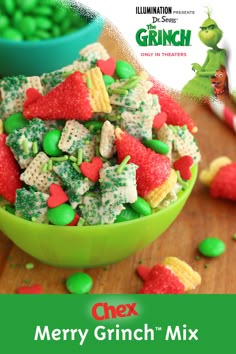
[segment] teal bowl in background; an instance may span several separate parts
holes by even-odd
[[[29,76],[41,75],[44,73],[54,71],[72,63],[79,56],[78,52],[87,45],[97,41],[103,29],[104,21],[100,16],[96,16],[89,21],[87,25],[66,35],[56,38],[37,41],[16,41],[0,38],[0,77],[7,76],[22,75]]]
[[[192,177],[185,191],[183,191],[176,201],[169,206],[151,215],[130,221],[106,225],[101,225],[77,227],[58,226],[43,224],[39,224],[22,219],[0,208],[0,230],[16,245],[27,253],[46,264],[63,267],[81,267],[86,268],[112,264],[128,257],[143,248],[156,239],[171,225],[181,211],[190,195],[196,180],[198,168],[195,165],[192,170]]]

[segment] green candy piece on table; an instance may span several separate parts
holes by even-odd
[[[35,22],[37,29],[43,30],[47,30],[51,29],[52,26],[52,22],[47,18],[46,17],[38,16],[39,17],[35,17]]]
[[[2,5],[7,14],[12,15],[14,13],[15,9],[15,0],[2,0]]]
[[[93,284],[93,280],[92,279],[88,274],[81,272],[77,272],[68,277],[65,284],[68,291],[69,292],[73,294],[84,294],[89,293],[89,292],[92,288]]]
[[[224,242],[220,239],[212,237],[209,237],[205,239],[200,243],[198,248],[201,254],[208,257],[216,257],[221,255],[225,250],[225,246]]]
[[[105,85],[110,85],[115,82],[114,78],[111,76],[107,75],[103,75],[103,80]]]
[[[143,144],[147,147],[158,153],[163,154],[168,154],[169,150],[169,146],[165,143],[159,140],[155,139],[151,140],[147,139],[144,139]]]
[[[24,118],[23,114],[19,112],[20,113],[15,113],[9,116],[4,122],[4,129],[7,134],[9,134],[18,129],[20,129],[26,127],[29,123],[29,121],[28,120]]]
[[[56,129],[54,129],[45,134],[44,138],[43,139],[43,146],[44,152],[48,155],[53,157],[62,156],[63,154],[63,152],[58,148],[58,144],[60,140],[62,132],[60,130]]]
[[[127,205],[124,210],[122,210],[120,214],[117,217],[115,221],[115,223],[123,222],[128,221],[130,221],[139,218],[139,215],[128,205]]]
[[[2,30],[8,27],[9,25],[9,20],[6,16],[2,15],[0,15],[0,30]]]
[[[47,214],[49,222],[53,224],[53,225],[64,226],[70,223],[71,223],[74,218],[75,214],[75,212],[71,206],[67,204],[62,204],[54,208],[49,208]]]
[[[32,11],[36,6],[38,2],[38,0],[18,0],[16,1],[18,6],[24,13],[28,13]]]
[[[36,23],[33,17],[29,16],[24,16],[26,17],[22,17],[22,19],[18,25],[18,28],[24,36],[28,37],[34,34],[34,33],[36,29]]]
[[[152,210],[150,206],[147,202],[146,200],[139,196],[138,196],[137,200],[134,203],[130,204],[131,208],[137,213],[141,216],[147,216],[152,214]]]
[[[85,122],[84,125],[86,128],[93,132],[97,132],[101,131],[102,127],[104,123],[105,122],[97,121],[87,121],[89,122]]]
[[[116,67],[115,71],[117,75],[120,79],[128,79],[136,74],[135,70],[132,65],[127,62],[122,60],[118,60],[116,63]]]
[[[7,28],[2,32],[1,37],[3,38],[16,41],[21,41],[23,40],[23,36],[22,35],[18,30],[11,28]]]

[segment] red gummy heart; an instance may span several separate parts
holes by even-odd
[[[193,158],[190,156],[187,155],[183,156],[174,162],[173,166],[175,170],[179,171],[180,173],[181,178],[185,180],[189,180],[191,177],[192,176],[190,168],[193,164]]]
[[[151,268],[147,266],[143,265],[139,265],[137,268],[137,270],[136,270],[141,279],[144,281],[147,279],[149,274],[151,270]]]
[[[41,294],[43,293],[42,286],[38,284],[36,284],[31,286],[25,287],[23,286],[17,289],[17,293],[20,294]]]
[[[100,69],[103,74],[106,75],[113,76],[113,75],[115,71],[116,66],[116,62],[114,58],[110,58],[106,60],[103,60],[101,59],[97,61],[97,65]]]
[[[50,196],[47,201],[47,204],[49,208],[53,208],[58,206],[68,201],[68,197],[60,185],[56,184],[51,184],[49,189],[50,195]]]
[[[75,216],[71,223],[70,223],[65,226],[77,226],[78,220],[79,222],[80,216],[77,214],[75,214]]]
[[[99,172],[102,167],[103,164],[101,159],[98,157],[94,157],[91,163],[89,162],[82,162],[80,166],[80,169],[84,176],[88,177],[91,181],[96,182],[99,180]]]
[[[164,124],[165,122],[166,124],[167,118],[167,114],[165,112],[161,112],[155,116],[153,122],[153,128],[158,129],[160,129]]]
[[[27,91],[27,98],[24,103],[24,107],[28,107],[28,106],[36,101],[41,97],[43,96],[36,90],[38,89],[33,88],[29,88]]]

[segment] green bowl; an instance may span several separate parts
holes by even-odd
[[[196,180],[198,167],[194,166],[192,170],[192,177],[187,188],[179,197],[175,202],[168,207],[148,216],[126,222],[108,225],[104,225],[75,227],[57,226],[34,223],[15,216],[0,207],[0,230],[22,250],[41,261],[50,265],[64,267],[94,267],[111,264],[119,261],[133,254],[146,246],[161,235],[171,224],[178,215],[184,206],[191,192]]]
[[[39,75],[59,69],[67,65],[72,64],[74,60],[78,57],[78,52],[87,45],[97,41],[103,28],[104,21],[101,17],[96,16],[85,26],[69,34],[56,38],[46,40],[34,41],[21,41],[19,42],[0,38],[0,76],[10,76],[19,75],[32,76]]]

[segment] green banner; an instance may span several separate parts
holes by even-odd
[[[47,354],[100,353],[124,354],[128,353],[193,354],[206,353],[213,354],[232,353],[235,349],[236,307],[236,295],[121,295],[0,295],[0,302],[1,309],[0,332],[1,353]]]

